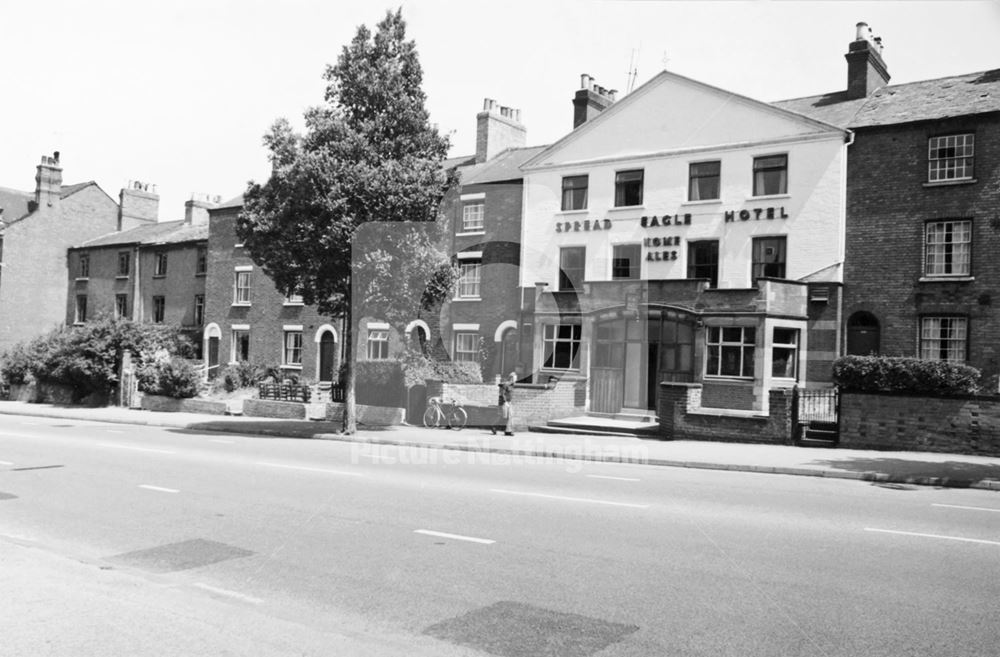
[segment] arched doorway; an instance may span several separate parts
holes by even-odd
[[[318,345],[317,354],[317,377],[320,382],[335,382],[337,378],[337,338],[335,330],[330,325],[324,325],[318,329],[315,340]]]
[[[851,315],[848,321],[847,332],[847,355],[871,355],[879,353],[880,345],[880,327],[878,319],[871,313],[866,311],[859,311]]]
[[[219,347],[221,335],[221,330],[217,324],[212,323],[205,327],[203,335],[203,353],[206,370],[206,378],[210,379],[214,379],[217,375],[219,371]]]

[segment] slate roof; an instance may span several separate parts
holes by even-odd
[[[545,149],[547,145],[524,147],[507,149],[486,162],[469,166],[462,169],[462,184],[467,185],[507,181],[521,179],[524,175],[520,170],[520,166]]]
[[[777,107],[797,112],[841,127],[862,128],[940,119],[980,113],[1000,111],[1000,68],[974,73],[884,87],[877,90],[866,98],[847,100],[845,91],[772,103]]]
[[[210,212],[215,210],[226,209],[239,208],[243,206],[244,200],[243,194],[240,194],[226,201],[209,208]]]
[[[0,207],[3,211],[0,217],[5,223],[12,223],[16,220],[20,219],[28,213],[28,203],[34,199],[34,194],[31,192],[25,192],[8,188],[0,187]]]
[[[208,239],[208,223],[190,225],[182,220],[177,221],[161,222],[136,227],[126,231],[111,233],[92,239],[73,248],[89,248],[109,246],[171,244]]]

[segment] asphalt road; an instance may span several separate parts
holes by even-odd
[[[14,654],[122,654],[115,633],[93,632],[94,617],[121,602],[123,590],[137,599],[133,628],[157,627],[156,643],[146,643],[150,655],[494,654],[505,657],[665,655],[994,656],[1000,653],[1000,493],[758,474],[531,458],[317,441],[206,434],[154,428],[10,416],[0,417],[0,550],[17,547],[15,587],[0,617],[12,623]],[[133,630],[132,644],[142,644],[143,632]]]

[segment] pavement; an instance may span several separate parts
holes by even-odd
[[[4,414],[152,426],[202,432],[207,431],[278,438],[298,438],[365,443],[393,458],[421,458],[412,450],[443,449],[491,453],[518,457],[602,461],[648,465],[862,480],[887,485],[913,485],[1000,490],[1000,458],[950,453],[879,451],[659,439],[644,437],[532,433],[519,433],[513,437],[494,436],[486,429],[469,428],[459,431],[412,426],[362,427],[353,435],[344,435],[336,422],[160,412],[114,407],[93,408],[7,401],[0,401],[0,414]]]

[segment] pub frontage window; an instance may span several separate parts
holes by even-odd
[[[718,264],[719,244],[718,240],[706,240],[689,242],[688,255],[688,278],[710,279],[710,288],[718,288]]]
[[[621,171],[616,173],[615,186],[615,207],[641,206],[643,202],[643,182],[644,172],[641,168],[637,170]]]
[[[721,164],[719,160],[709,162],[691,163],[689,167],[689,201],[716,200],[720,198],[720,172]]]
[[[782,154],[762,157],[756,157],[753,161],[753,196],[762,196],[787,194],[787,155]]]
[[[752,280],[754,284],[760,277],[777,278],[785,278],[786,272],[786,239],[783,235],[778,237],[762,237],[753,239],[753,249]]]
[[[544,325],[543,344],[544,355],[543,360],[543,369],[579,369],[579,357],[581,337],[581,325],[557,324]]]
[[[562,198],[561,211],[583,210],[587,208],[588,200],[588,175],[580,175],[576,176],[567,176],[562,179]]]
[[[616,245],[613,247],[612,268],[612,280],[637,280],[640,276],[640,272],[641,244],[628,244],[626,245]]]
[[[754,366],[756,331],[754,327],[708,327],[706,343],[707,348],[706,369],[706,376],[725,377],[754,378]]]

